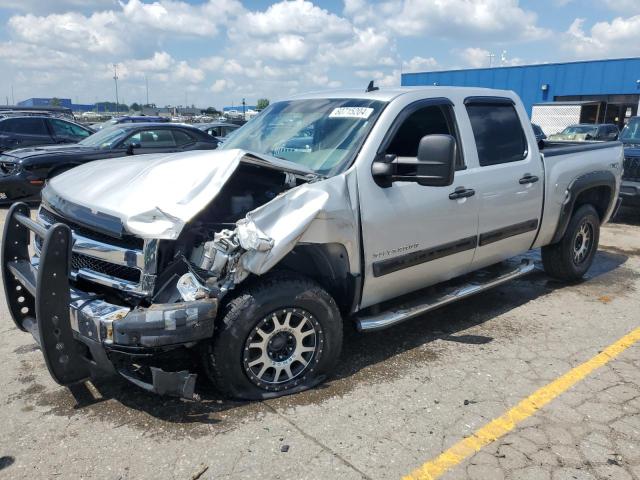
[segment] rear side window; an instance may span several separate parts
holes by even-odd
[[[176,143],[170,130],[161,129],[159,130],[147,130],[139,132],[129,137],[123,144],[126,146],[132,143],[138,143],[142,149],[149,148],[168,148],[175,147]]]
[[[49,135],[46,125],[44,120],[39,118],[12,118],[4,121],[4,126],[3,131],[8,132],[21,134],[42,135]]]
[[[172,132],[177,146],[181,146],[195,142],[195,139],[190,135],[183,131],[179,130],[173,130]]]
[[[527,141],[520,120],[513,105],[509,103],[472,103],[467,105],[467,109],[470,119],[478,153],[480,166],[487,166],[518,161],[525,159],[527,152]]]

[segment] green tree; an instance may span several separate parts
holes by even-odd
[[[256,105],[257,110],[262,110],[266,108],[269,104],[269,99],[263,98],[259,99],[258,98]]]
[[[142,109],[141,105],[135,102],[130,105],[130,109],[133,111],[141,111]]]
[[[58,107],[61,106],[61,102],[59,98],[55,97],[51,99],[50,105],[54,107]]]

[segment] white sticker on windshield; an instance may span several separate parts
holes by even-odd
[[[329,118],[353,118],[368,119],[373,112],[373,108],[365,107],[337,107],[330,113]]]

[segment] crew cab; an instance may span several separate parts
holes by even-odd
[[[526,251],[541,248],[543,268],[551,276],[567,281],[579,280],[591,266],[598,246],[599,230],[617,208],[624,151],[618,142],[547,147],[540,151],[523,104],[514,92],[473,88],[428,87],[382,90],[321,92],[274,103],[236,133],[218,150],[149,155],[144,161],[131,157],[92,162],[53,178],[44,189],[36,222],[25,204],[14,204],[7,217],[2,245],[2,267],[8,307],[18,329],[31,332],[40,345],[53,379],[65,386],[102,374],[120,374],[146,391],[193,398],[197,370],[183,365],[195,354],[218,389],[235,398],[262,399],[307,389],[326,379],[340,358],[344,322],[353,322],[361,332],[382,329],[531,272],[535,267]],[[305,137],[305,148],[283,148],[292,139]]]

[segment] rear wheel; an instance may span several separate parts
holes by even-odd
[[[545,272],[552,276],[565,281],[576,281],[583,277],[590,267],[597,251],[599,241],[600,221],[598,213],[592,205],[582,205],[574,213],[561,240],[557,243],[542,248],[542,258]]]
[[[339,311],[333,298],[317,284],[306,278],[291,274],[277,274],[260,280],[247,287],[226,305],[225,311],[212,342],[206,346],[204,361],[205,370],[218,389],[230,396],[243,399],[264,399],[307,389],[323,381],[336,364],[340,353],[342,341],[342,323]]]

